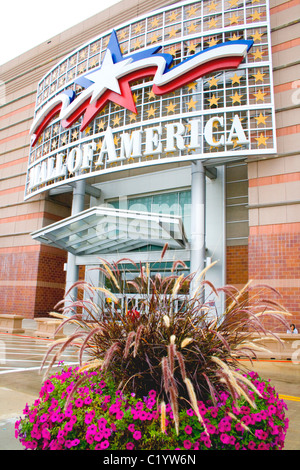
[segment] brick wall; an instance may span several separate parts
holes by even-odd
[[[5,252],[0,252],[0,314],[18,314],[22,315],[26,318],[30,318],[47,315],[54,307],[57,302],[62,299],[64,294],[65,274],[63,267],[66,257],[65,253],[60,250],[54,250],[48,247],[40,246],[21,248],[13,252],[11,248]]]
[[[279,293],[267,296],[277,301],[288,310],[291,315],[290,322],[296,323],[299,330],[300,322],[300,231],[294,231],[291,223],[281,226],[254,227],[250,229],[249,244],[249,278],[256,280],[257,283],[268,285]],[[266,323],[272,330],[277,331],[285,332],[285,327],[270,319]]]
[[[248,245],[243,245],[241,246],[227,246],[227,258],[226,262],[227,266],[227,273],[226,271],[227,278],[226,282],[230,285],[233,285],[239,288],[243,287],[248,281]]]

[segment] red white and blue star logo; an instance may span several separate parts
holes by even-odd
[[[220,70],[235,69],[239,66],[253,44],[251,40],[240,40],[223,43],[206,49],[190,56],[178,64],[172,67],[173,57],[166,53],[160,53],[161,45],[149,48],[123,57],[116,33],[113,29],[103,61],[99,67],[81,77],[75,79],[75,83],[79,84],[84,90],[76,97],[72,90],[67,90],[50,100],[36,117],[30,131],[32,138],[32,146],[34,146],[42,132],[58,114],[63,128],[69,128],[83,115],[80,131],[84,131],[90,123],[106,105],[109,101],[113,102],[137,114],[130,83],[139,79],[153,76],[153,92],[158,96],[170,93],[187,84],[206,75]]]

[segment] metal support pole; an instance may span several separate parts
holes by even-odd
[[[192,174],[191,183],[191,222],[190,265],[190,269],[191,273],[195,273],[193,281],[191,282],[190,295],[193,295],[198,286],[197,285],[197,278],[205,266],[205,169],[201,160],[190,163],[192,164],[191,170]]]
[[[76,182],[73,191],[72,210],[71,212],[72,216],[75,215],[84,210],[85,190],[85,180]],[[76,264],[76,256],[71,253],[68,253],[67,264],[66,287],[66,294],[74,283],[78,281],[79,272],[79,268]],[[68,305],[68,301],[72,301],[72,299],[76,299],[77,295],[77,290],[75,288],[71,290],[66,299],[66,306]]]

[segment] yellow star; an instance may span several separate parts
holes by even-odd
[[[120,118],[117,114],[113,120],[114,126],[115,126],[120,124]]]
[[[231,41],[235,41],[240,39],[241,37],[242,36],[237,36],[235,32],[234,35],[230,38],[228,39]]]
[[[101,150],[103,142],[100,140],[99,141],[97,144],[96,148],[99,152]]]
[[[91,130],[91,127],[90,126],[85,129],[85,134],[89,134]]]
[[[124,30],[123,30],[119,36],[120,41],[121,40],[124,40],[126,38],[126,34]]]
[[[238,138],[234,139],[233,138],[231,142],[233,143],[233,148],[237,148],[235,147],[240,146],[242,145],[238,144]]]
[[[78,131],[76,130],[74,130],[72,134],[72,140],[76,140],[78,137]]]
[[[214,38],[210,39],[209,41],[207,41],[209,45],[209,47],[211,47],[217,44],[218,42],[219,41]]]
[[[102,120],[101,119],[100,123],[97,124],[97,127],[98,131],[104,130],[105,122]]]
[[[159,26],[158,19],[156,18],[154,18],[151,23],[152,28],[158,27]]]
[[[255,32],[255,34],[252,34],[251,37],[253,37],[254,42],[259,41],[257,42],[261,41],[261,36],[262,38],[263,33],[259,33],[257,29]]]
[[[197,44],[193,43],[190,43],[188,47],[189,51],[189,53],[194,53],[196,52]]]
[[[138,97],[139,96],[135,93],[134,92],[133,97],[134,103],[137,103]]]
[[[211,27],[216,27],[218,19],[216,19],[212,18],[209,22],[209,29],[213,28]]]
[[[234,24],[235,22],[237,25],[238,21],[238,20],[240,16],[236,16],[235,14],[235,12],[231,18],[230,16],[230,25]]]
[[[151,44],[158,41],[158,36],[159,35],[155,34],[151,37]]]
[[[61,139],[61,144],[64,145],[66,144],[67,140],[67,134],[64,134]]]
[[[254,55],[254,60],[261,59],[262,59],[262,53],[263,55],[262,51],[261,51],[258,49],[256,49],[255,53],[252,53],[253,57]]]
[[[193,5],[187,12],[189,17],[196,14],[197,10],[197,7],[196,9]]]
[[[154,116],[152,117],[155,117],[155,114],[156,108],[155,108],[151,105],[150,109],[148,111],[147,109],[148,117]]]
[[[237,6],[237,4],[239,0],[229,0],[229,1],[228,4],[229,2],[231,9],[233,6]]]
[[[135,29],[135,32],[136,34],[141,33],[142,29],[142,25],[140,24],[138,24]]]
[[[262,93],[260,89],[258,92],[258,93],[255,94],[254,92],[254,96],[256,97],[256,102],[261,100],[262,101],[264,102],[264,96],[268,93]]]
[[[235,73],[233,77],[229,78],[232,80],[232,85],[236,83],[240,84],[240,78],[241,80],[242,76],[237,76],[237,73]]]
[[[151,91],[146,94],[148,94],[148,98],[151,99],[155,99],[156,97],[155,93],[154,93],[152,89]]]
[[[117,147],[118,143],[119,139],[120,140],[119,136],[118,138],[116,134],[114,137],[114,143]]]
[[[196,32],[196,25],[193,23],[191,23],[188,27],[188,31],[191,35],[192,32]]]
[[[270,139],[268,138],[270,137],[266,137],[262,134],[264,133],[261,133],[260,136],[255,138],[255,139],[258,143],[258,146],[262,145],[266,146],[266,140]]]
[[[221,98],[216,98],[214,93],[213,96],[211,99],[207,99],[210,103],[210,107],[212,107],[214,105],[218,106],[218,100]]]
[[[216,6],[217,6],[213,1],[212,4],[211,2],[209,6],[208,4],[209,11],[213,11],[212,10],[216,11]]]
[[[263,75],[260,71],[260,69],[257,73],[257,74],[252,75],[255,77],[255,82],[260,81],[264,82],[263,81],[265,80],[263,78],[265,74],[264,72]]]
[[[176,105],[173,104],[173,102],[169,102],[171,103],[167,106],[166,107],[168,113],[173,112],[175,112]]]
[[[137,114],[133,113],[131,113],[129,117],[130,117],[130,122],[135,121],[136,121],[137,117]]]
[[[267,118],[267,116],[262,115],[262,113],[260,113],[260,115],[257,117],[255,117],[256,122],[257,120],[257,125],[261,124],[266,125],[266,122],[265,122]]]
[[[220,80],[215,78],[215,77],[213,77],[209,80],[208,81],[210,89],[212,86],[216,86],[217,88],[217,82]]]
[[[192,97],[188,103],[187,102],[188,108],[188,110],[192,109],[196,109],[196,104],[198,101],[193,100],[193,99]]]
[[[254,13],[250,15],[252,17],[252,21],[258,20],[259,21],[260,21],[260,17],[262,13],[259,13],[256,9]]]
[[[141,41],[137,39],[134,44],[134,50],[135,50],[141,47]]]
[[[188,89],[189,91],[194,90],[195,90],[196,86],[197,86],[197,82],[193,82],[189,84],[188,85]]]
[[[175,37],[177,33],[177,30],[175,30],[174,26],[169,33],[168,33],[170,38],[173,37]]]
[[[232,100],[232,104],[236,103],[237,101],[240,105],[241,103],[241,99],[243,96],[244,95],[239,95],[237,94],[239,93],[235,92],[234,96],[230,96],[230,97]]]
[[[176,21],[178,14],[179,13],[175,13],[174,10],[169,17],[168,19],[171,23],[171,21]]]

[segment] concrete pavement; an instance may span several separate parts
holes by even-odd
[[[39,394],[42,381],[42,376],[39,369],[42,359],[49,344],[48,340],[35,338],[33,333],[34,321],[25,321],[25,331],[24,335],[0,334],[0,450],[22,450],[23,448],[14,436],[14,423],[21,416],[26,403],[32,404]],[[252,365],[246,360],[247,367],[257,371],[264,379],[270,379],[271,384],[284,399],[288,407],[287,416],[290,422],[284,450],[300,450],[300,363],[294,363],[290,361],[273,361],[262,360],[255,361]],[[77,358],[71,350],[66,352],[64,359],[66,363],[76,363]]]

